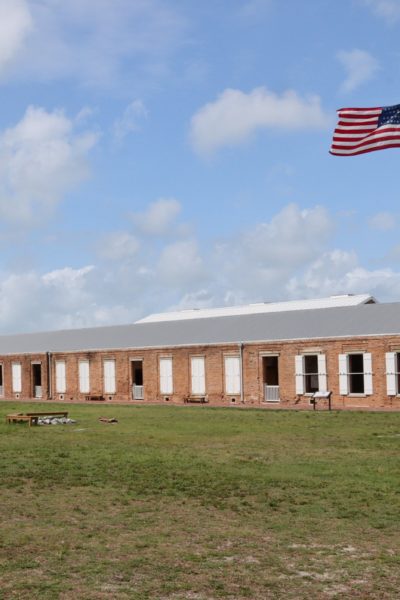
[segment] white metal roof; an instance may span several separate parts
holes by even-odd
[[[267,302],[236,306],[218,308],[192,309],[178,311],[159,313],[155,313],[137,321],[136,323],[148,323],[169,321],[188,320],[204,318],[255,314],[304,310],[355,306],[364,304],[377,303],[376,299],[372,296],[368,294],[360,294],[358,295],[346,294],[332,296],[324,298],[288,301],[269,303]]]

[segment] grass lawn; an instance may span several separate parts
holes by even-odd
[[[77,425],[30,427],[25,424],[5,425],[3,416],[14,411],[60,409],[60,405],[0,402],[0,493],[1,511],[0,544],[0,598],[35,599],[199,600],[224,599],[392,599],[400,597],[400,413],[324,413],[157,406],[69,406],[70,416],[77,419]],[[100,424],[98,416],[118,417],[118,425]]]

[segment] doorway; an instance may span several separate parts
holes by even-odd
[[[42,374],[41,363],[32,363],[31,367],[32,369],[32,374],[33,398],[42,398]]]
[[[275,355],[269,356],[263,356],[263,377],[264,399],[265,402],[280,402],[279,377],[279,357]]]
[[[132,400],[144,400],[143,379],[143,360],[131,360],[131,371],[132,393]]]

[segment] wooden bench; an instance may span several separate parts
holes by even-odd
[[[105,400],[104,396],[100,395],[87,395],[86,397],[85,395],[85,400],[88,401],[105,401]]]
[[[6,421],[8,424],[12,423],[23,422],[29,422],[29,426],[36,425],[38,424],[38,419],[41,417],[68,417],[68,411],[48,411],[44,412],[36,412],[21,414],[23,413],[10,414],[6,416]]]
[[[22,422],[29,422],[29,426],[33,425],[32,424],[32,417],[29,416],[24,414],[10,414],[6,415],[6,421],[8,424]]]
[[[192,397],[187,397],[184,399],[184,403],[188,404],[189,403],[199,403],[203,404],[208,403],[208,397],[206,396],[190,396]]]

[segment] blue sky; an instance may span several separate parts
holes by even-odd
[[[0,332],[11,332],[131,322],[153,311],[352,293],[370,292],[383,301],[400,300],[399,175],[400,151],[390,150],[342,159],[328,154],[337,108],[345,106],[384,106],[400,103],[400,0],[216,0],[203,2],[167,0],[0,0],[0,77],[2,109],[0,115]]]

